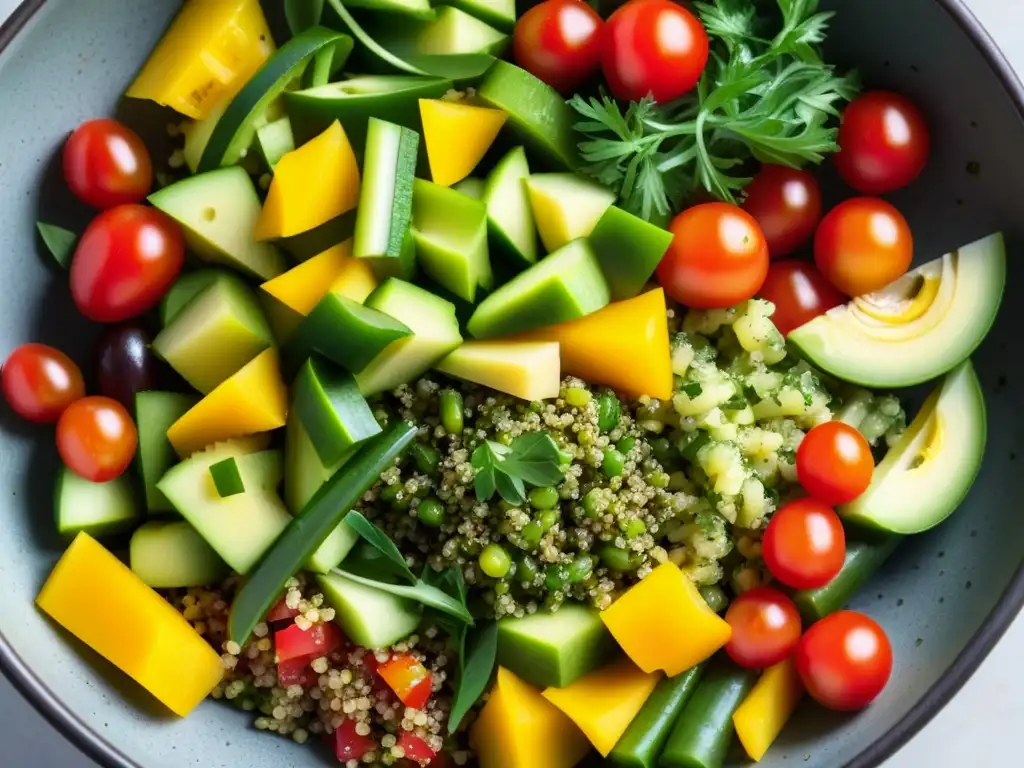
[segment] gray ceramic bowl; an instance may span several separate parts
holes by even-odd
[[[897,662],[894,677],[881,699],[858,717],[840,717],[806,704],[762,765],[804,765],[808,768],[877,765],[909,738],[951,698],[993,646],[1024,602],[1021,542],[1024,538],[1024,486],[1016,475],[1024,469],[1024,388],[1012,386],[1022,374],[1024,336],[1013,318],[1024,295],[1024,272],[1012,256],[1007,297],[999,323],[975,357],[989,403],[989,446],[982,474],[964,506],[940,528],[906,543],[854,603],[880,621],[892,637]],[[50,497],[56,461],[49,430],[27,428],[5,410],[0,411],[0,547],[0,662],[5,673],[54,724],[104,766],[273,768],[333,764],[324,754],[255,732],[243,717],[223,706],[208,703],[187,720],[171,720],[135,692],[118,674],[39,616],[32,598],[61,550],[52,522]],[[56,344],[84,361],[95,329],[75,314],[64,279],[47,270],[36,257],[32,226],[42,199],[52,205],[58,190],[42,183],[67,132],[84,119],[112,113],[117,99],[179,5],[169,0],[27,0],[0,30],[0,269],[0,356],[28,339]],[[894,199],[913,225],[918,261],[927,260],[998,228],[1007,231],[1011,255],[1024,243],[1024,90],[983,30],[958,0],[825,0],[840,12],[830,37],[832,59],[860,68],[869,84],[903,90],[925,108],[934,132],[933,160],[923,178]],[[59,219],[75,216],[69,209],[46,212]]]

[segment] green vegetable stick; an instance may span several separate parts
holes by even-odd
[[[244,484],[235,457],[230,457],[210,465],[209,470],[218,494],[222,499],[245,492]]]

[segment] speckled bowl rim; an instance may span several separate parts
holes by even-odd
[[[992,650],[1024,606],[1024,559],[997,604],[944,675],[929,689],[915,707],[879,738],[841,768],[874,768],[893,755],[937,715],[969,679]],[[58,730],[78,748],[105,768],[145,768],[126,756],[111,743],[87,726],[37,677],[0,632],[0,670],[21,694]],[[935,0],[939,5],[957,22],[986,60],[1013,102],[1020,117],[1024,121],[1024,85],[994,40],[962,0]],[[45,4],[46,0],[24,0],[0,27],[0,54],[12,42],[29,21]]]

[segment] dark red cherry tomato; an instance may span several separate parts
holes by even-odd
[[[524,13],[516,24],[513,36],[513,53],[517,64],[566,96],[572,95],[574,89],[596,72],[599,66],[604,22],[595,10],[581,0],[545,0]]]
[[[822,215],[822,199],[819,185],[811,172],[766,163],[745,190],[747,196],[742,207],[756,219],[767,241],[770,255],[773,259],[791,254],[807,243],[813,235]]]
[[[0,381],[5,398],[13,410],[27,420],[39,423],[55,423],[67,407],[85,395],[84,381],[80,367],[59,350],[43,344],[27,343],[15,349],[0,370]]]
[[[771,262],[766,278],[757,295],[772,302],[776,306],[772,319],[780,332],[785,335],[831,309],[846,302],[847,298],[837,290],[812,263],[798,260],[784,259]]]
[[[156,362],[150,347],[152,340],[146,328],[136,320],[108,327],[98,340],[95,355],[95,363],[100,393],[119,401],[131,411],[134,407],[135,395],[139,392],[156,389]]]
[[[66,142],[63,153],[63,167],[65,179],[72,192],[85,203],[100,209],[107,209],[121,204],[142,202],[152,189],[153,171],[149,152],[138,135],[116,120],[104,118],[86,121],[74,131]]]
[[[796,647],[801,637],[801,618],[793,600],[774,587],[762,586],[750,590],[737,597],[729,606],[724,618],[732,628],[731,638],[726,646],[726,653],[740,666],[749,669],[764,669],[788,658]]]

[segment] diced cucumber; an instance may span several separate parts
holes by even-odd
[[[196,173],[209,140],[220,119],[230,104],[230,100],[224,100],[212,107],[204,119],[186,122],[182,127],[182,133],[184,137],[183,155],[187,166],[192,173]]]
[[[612,205],[606,209],[589,236],[590,242],[600,263],[611,292],[613,302],[628,299],[640,293],[651,276],[673,240],[672,233]]]
[[[361,392],[367,396],[392,389],[417,378],[461,343],[462,339],[453,304],[419,287],[394,277],[383,282],[366,300],[365,305],[392,316],[411,329],[413,335],[395,341],[361,372],[355,376]]]
[[[602,216],[615,201],[616,195],[612,190],[589,178],[573,174],[557,173],[531,175],[525,182],[537,230],[546,249],[551,252],[578,238],[590,236]]]
[[[58,531],[64,536],[74,536],[83,531],[95,537],[117,533],[132,528],[140,517],[131,483],[125,475],[107,482],[97,483],[85,480],[66,467],[61,467],[55,485],[55,518]]]
[[[294,150],[296,146],[290,121],[286,116],[269,123],[256,131],[256,143],[262,155],[268,169],[273,170],[279,160],[286,154]]]
[[[69,268],[79,236],[71,231],[59,226],[39,221],[36,225],[40,237],[51,260],[52,265],[64,270]]]
[[[435,18],[428,20],[405,18],[380,17],[377,24],[366,27],[380,44],[392,53],[407,60],[412,55],[430,55],[485,54],[499,56],[506,50],[509,39],[507,35],[459,9],[451,6],[435,7]]]
[[[341,627],[346,637],[354,643],[369,649],[385,649],[413,633],[419,625],[421,609],[415,602],[354,581],[338,573],[318,576],[318,582],[326,601],[336,612],[336,621]]]
[[[221,280],[231,281],[239,288],[243,290],[247,288],[245,281],[236,274],[226,269],[212,268],[205,268],[182,273],[165,295],[159,306],[159,313],[162,328],[168,326],[175,318],[197,295],[214,282]]]
[[[514,28],[516,20],[516,13],[515,0],[443,0],[444,3],[455,7],[479,19],[489,25],[503,32],[511,34]]]
[[[323,464],[329,466],[339,463],[355,446],[380,433],[381,429],[365,399],[360,393],[354,377],[349,373],[320,357],[315,356],[308,359],[299,372],[294,385],[294,407]]]
[[[469,302],[475,302],[478,285],[488,290],[493,288],[494,280],[489,258],[487,238],[487,208],[483,203],[460,192],[422,179],[414,181],[412,221],[417,260],[424,271],[442,286]]]
[[[129,553],[130,568],[145,584],[157,589],[170,589],[214,585],[229,575],[230,569],[217,554],[187,521],[162,522],[154,521],[145,524],[138,528],[131,537]]]
[[[286,270],[286,262],[281,253],[272,245],[256,242],[253,233],[261,211],[261,204],[255,187],[248,173],[240,167],[229,167],[186,178],[151,194],[148,201],[183,225],[186,240],[193,251],[204,260],[227,265],[267,281]]]
[[[520,274],[496,290],[480,303],[469,322],[468,329],[473,336],[480,338],[501,336],[578,318],[600,309],[610,302],[610,293],[593,250],[584,238],[569,243]]]
[[[431,19],[435,15],[428,0],[344,0],[347,6],[355,8],[361,8],[373,11],[400,14],[420,19]]]
[[[221,498],[225,498],[246,492],[237,462],[234,457],[228,457],[211,465],[209,470],[217,492]]]
[[[177,456],[167,437],[167,430],[198,401],[194,396],[177,393],[154,391],[137,392],[135,399],[135,413],[138,435],[138,445],[136,457],[136,465],[144,486],[146,504],[150,514],[175,511],[171,503],[157,487],[157,483],[177,460]]]
[[[352,209],[312,229],[278,240],[277,244],[291,255],[298,261],[305,261],[351,238],[354,232],[357,211]]]
[[[483,197],[485,186],[485,180],[477,177],[468,177],[453,185],[452,188],[467,196],[480,201]]]
[[[495,258],[504,260],[506,266],[515,273],[535,263],[538,257],[537,236],[533,213],[524,181],[531,175],[524,147],[512,148],[498,163],[487,177],[482,198],[487,208],[490,239]]]
[[[370,259],[375,272],[381,279],[391,276],[409,277],[414,273],[415,253],[411,229],[412,199],[419,141],[419,134],[407,128],[375,118],[370,118],[368,127],[365,160],[353,245],[353,256]]]

